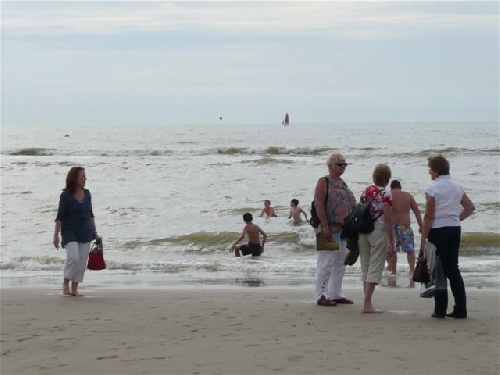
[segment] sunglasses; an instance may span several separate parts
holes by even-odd
[[[336,166],[343,167],[347,167],[348,164],[346,163],[335,163]]]

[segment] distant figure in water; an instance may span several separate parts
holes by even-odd
[[[260,217],[266,215],[266,217],[277,217],[277,216],[274,210],[271,206],[271,201],[269,200],[265,200],[264,203],[264,207],[260,215]]]
[[[287,113],[286,112],[284,120],[282,121],[282,125],[286,126],[289,125],[289,114]]]
[[[267,234],[257,225],[253,224],[253,216],[249,213],[244,213],[243,218],[245,224],[240,237],[232,244],[230,252],[234,252],[236,257],[251,255],[254,257],[260,256],[264,251],[264,245],[267,238]],[[246,236],[248,236],[248,244],[238,245],[243,239]],[[262,235],[262,244],[260,241],[260,235]]]
[[[290,208],[289,219],[293,218],[293,224],[298,225],[304,224],[304,219],[303,221],[301,215],[302,213],[305,217],[305,222],[307,222],[308,221],[307,214],[302,208],[298,206],[300,200],[294,199],[291,200]]]

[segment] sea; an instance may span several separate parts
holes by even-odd
[[[467,288],[500,289],[499,122],[423,122],[290,124],[282,127],[281,122],[264,124],[235,124],[224,121],[211,123],[127,126],[81,125],[1,125],[1,236],[0,287],[41,286],[60,286],[65,258],[64,250],[56,250],[52,244],[55,215],[67,172],[73,166],[85,167],[99,235],[103,237],[106,271],[87,271],[83,285],[122,288],[284,287],[313,289],[316,272],[316,253],[313,229],[308,225],[293,226],[288,219],[290,200],[295,198],[308,213],[317,180],[327,174],[326,160],[331,152],[340,151],[349,164],[343,177],[357,197],[371,181],[375,164],[384,163],[390,166],[394,179],[400,180],[404,190],[413,194],[420,208],[424,212],[424,190],[431,181],[427,166],[427,156],[441,152],[451,162],[451,176],[460,182],[476,207],[475,213],[462,223],[462,239],[460,251],[460,267]],[[240,235],[244,225],[242,214],[253,213],[254,221],[269,234],[264,253],[261,258],[235,257],[229,247]],[[383,286],[409,287],[409,272],[405,254],[399,253],[396,283],[384,274]],[[361,288],[359,261],[346,269],[345,287]],[[270,199],[278,217],[269,218],[259,217],[265,199]],[[413,215],[412,225],[416,233],[416,245],[421,242]]]

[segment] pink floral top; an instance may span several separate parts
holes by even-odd
[[[383,222],[383,207],[388,206],[392,207],[392,194],[388,191],[387,191],[382,187],[375,185],[369,185],[361,195],[361,201],[363,202],[367,201],[367,200],[371,202],[371,213],[373,218],[377,218],[377,222]]]
[[[327,176],[328,180],[328,195],[326,205],[326,212],[329,224],[334,226],[334,232],[340,232],[342,223],[347,215],[350,214],[356,202],[354,195],[345,182],[341,178],[333,179],[329,176]]]

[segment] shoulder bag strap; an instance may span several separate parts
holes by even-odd
[[[324,177],[326,184],[326,192],[324,204],[326,207],[326,205],[328,198],[329,182],[329,180],[327,176]]]

